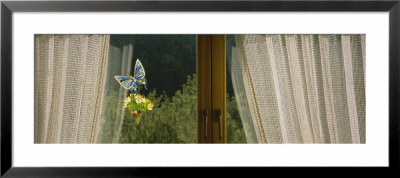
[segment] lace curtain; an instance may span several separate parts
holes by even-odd
[[[255,140],[259,143],[365,143],[365,35],[235,35],[236,47],[232,51],[231,72],[234,89],[247,140]]]
[[[132,63],[133,59],[134,45],[134,38],[130,36],[122,35],[113,35],[110,39],[108,63],[109,63],[107,70],[106,82],[105,87],[103,107],[101,125],[98,143],[119,143],[119,140],[124,120],[124,115],[125,111],[122,109],[123,105],[123,101],[126,96],[127,98],[128,91],[122,87],[120,87],[119,83],[115,80],[114,76],[131,76],[131,70],[134,64]]]
[[[108,63],[109,35],[35,35],[35,69],[34,73],[35,97],[34,143],[97,143],[103,100],[103,95]]]

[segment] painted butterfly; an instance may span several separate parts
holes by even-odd
[[[146,87],[147,82],[145,78],[145,72],[144,68],[139,60],[138,58],[135,63],[134,76],[128,76],[130,77],[122,76],[114,76],[117,81],[118,81],[120,85],[126,89],[128,89],[132,92],[138,93],[138,91],[137,89],[139,85],[144,85],[144,86],[147,91],[147,85]]]

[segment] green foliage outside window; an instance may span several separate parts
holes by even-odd
[[[196,75],[188,76],[186,83],[182,85],[181,90],[177,90],[171,98],[164,93],[158,96],[155,90],[150,91],[146,97],[154,103],[154,107],[152,111],[147,112],[143,114],[140,125],[136,126],[134,118],[128,110],[124,112],[125,115],[121,131],[118,136],[119,143],[197,143],[197,80]],[[246,143],[244,132],[241,123],[239,113],[237,109],[236,102],[234,97],[228,97],[227,104],[227,121],[228,143]],[[115,126],[115,119],[111,115],[121,111],[121,109],[110,106],[110,119],[106,118],[106,122],[103,126],[102,131],[100,142],[106,143],[112,141],[114,136],[113,129]],[[112,96],[106,99],[112,100]]]

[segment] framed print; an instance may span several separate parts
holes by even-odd
[[[187,170],[206,174],[213,167],[361,167],[398,168],[398,94],[399,22],[400,6],[398,1],[165,1],[2,1],[1,9],[1,174],[5,176],[77,176],[92,177],[160,176],[181,174],[177,167],[183,167]],[[235,171],[226,168],[227,173]]]

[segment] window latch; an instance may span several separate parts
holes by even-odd
[[[203,136],[204,134],[204,139],[207,139],[207,126],[208,116],[208,112],[205,108],[205,111],[204,109],[202,113],[203,119],[203,128],[204,132]]]
[[[218,132],[219,136],[219,140],[223,139],[222,138],[222,130],[221,125],[222,127],[221,122],[222,122],[221,117],[221,110],[216,110],[216,120],[218,123],[218,130],[219,130]]]

